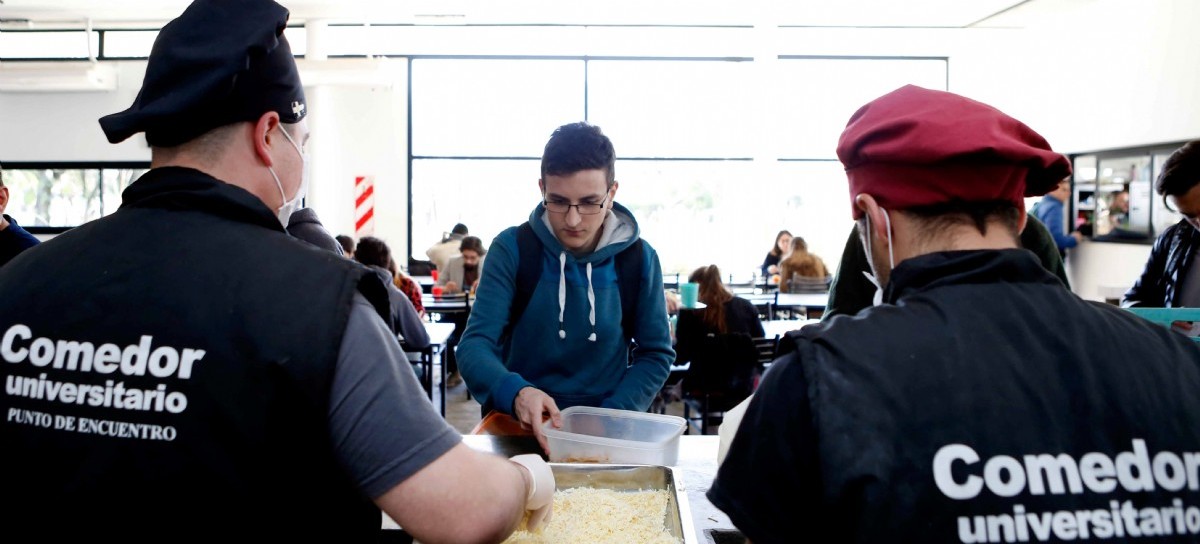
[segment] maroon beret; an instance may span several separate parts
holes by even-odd
[[[853,200],[860,193],[871,194],[883,208],[902,209],[957,200],[968,201],[1009,200],[1019,204],[1024,197],[1045,195],[1072,172],[1067,157],[1053,151],[1045,139],[1021,122],[988,105],[950,93],[906,85],[863,106],[852,116],[840,138],[837,153],[847,172],[853,214],[856,219],[862,215]]]

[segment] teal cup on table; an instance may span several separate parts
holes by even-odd
[[[698,284],[693,282],[681,283],[679,287],[680,293],[681,305],[686,308],[694,308],[697,306],[698,298]]]

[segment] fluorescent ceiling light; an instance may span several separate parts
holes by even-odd
[[[91,62],[60,62],[46,63],[24,62],[9,62],[0,64],[0,92],[81,92],[112,91],[117,88],[118,77],[115,66]]]

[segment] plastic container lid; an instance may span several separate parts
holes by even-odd
[[[547,438],[551,462],[581,462],[643,464],[670,466],[677,461],[680,437],[686,428],[686,422],[682,417],[594,407],[576,406],[565,409],[561,412],[563,423],[562,429],[555,429],[548,420],[543,425],[543,430]]]

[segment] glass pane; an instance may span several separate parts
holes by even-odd
[[[114,212],[121,204],[120,194],[129,183],[147,170],[143,169],[6,169],[2,172],[4,184],[9,187],[10,199],[6,212],[24,226],[51,227],[73,227]]]
[[[154,41],[159,34],[159,30],[105,30],[104,35],[104,47],[103,56],[113,58],[148,58]],[[293,54],[298,56],[304,54],[307,35],[303,27],[287,27],[285,33]]]
[[[116,211],[121,205],[121,194],[132,182],[148,171],[147,169],[105,169],[100,171],[103,188],[102,199],[103,208],[102,215],[107,215]]]
[[[1098,164],[1096,185],[1092,200],[1093,208],[1090,222],[1093,226],[1093,235],[1096,240],[1129,239],[1144,239],[1150,235],[1150,208],[1152,204],[1151,159],[1149,154],[1112,158],[1101,158]]]
[[[147,58],[160,31],[154,30],[130,31],[110,31],[105,32],[104,48],[103,55],[107,57],[130,58]]]
[[[24,226],[75,226],[99,217],[101,212],[98,170],[67,169],[11,170],[5,169],[4,174],[5,185],[10,187],[10,200],[6,213],[16,218]]]
[[[776,163],[764,167],[749,161],[619,161],[617,169],[620,186],[616,200],[630,209],[638,220],[643,236],[658,252],[665,273],[688,273],[701,266],[716,263],[725,276],[739,281],[754,278],[778,231],[784,229],[805,238],[812,252],[822,258],[831,271],[836,269],[847,236],[852,226],[846,177],[840,164],[835,161]],[[773,176],[762,169],[774,169]]]
[[[23,32],[13,31],[0,32],[0,58],[78,58],[82,59],[89,58],[89,43],[86,38],[90,38],[91,54],[99,55],[99,37],[98,32],[75,31],[27,31]]]
[[[538,204],[540,195],[537,184],[541,160],[461,160],[422,159],[412,161],[412,256],[419,260],[427,260],[424,251],[435,243],[458,222],[468,226],[471,235],[478,236],[487,245],[505,228],[520,224]]]
[[[590,121],[600,126],[613,141],[619,157],[745,158],[754,156],[754,143],[758,140],[753,130],[755,111],[753,97],[747,94],[746,84],[751,78],[751,64],[747,62],[697,61],[590,61],[588,68],[588,116]]]
[[[539,157],[552,131],[563,124],[584,119],[584,62],[577,60],[508,60],[419,59],[412,61],[412,143],[414,156]],[[536,181],[537,169],[533,169],[532,177]]]
[[[837,141],[849,118],[864,104],[905,84],[912,84],[932,89],[947,90],[947,62],[941,59],[783,59],[778,62],[782,102],[779,107],[776,130],[782,158],[836,158]]]
[[[1157,235],[1167,228],[1177,223],[1183,219],[1183,215],[1169,209],[1165,205],[1164,198],[1153,192],[1151,196],[1152,206],[1153,234]],[[1153,167],[1153,174],[1152,179],[1156,182],[1161,174],[1162,168],[1172,151],[1165,151],[1154,153],[1152,157]]]

